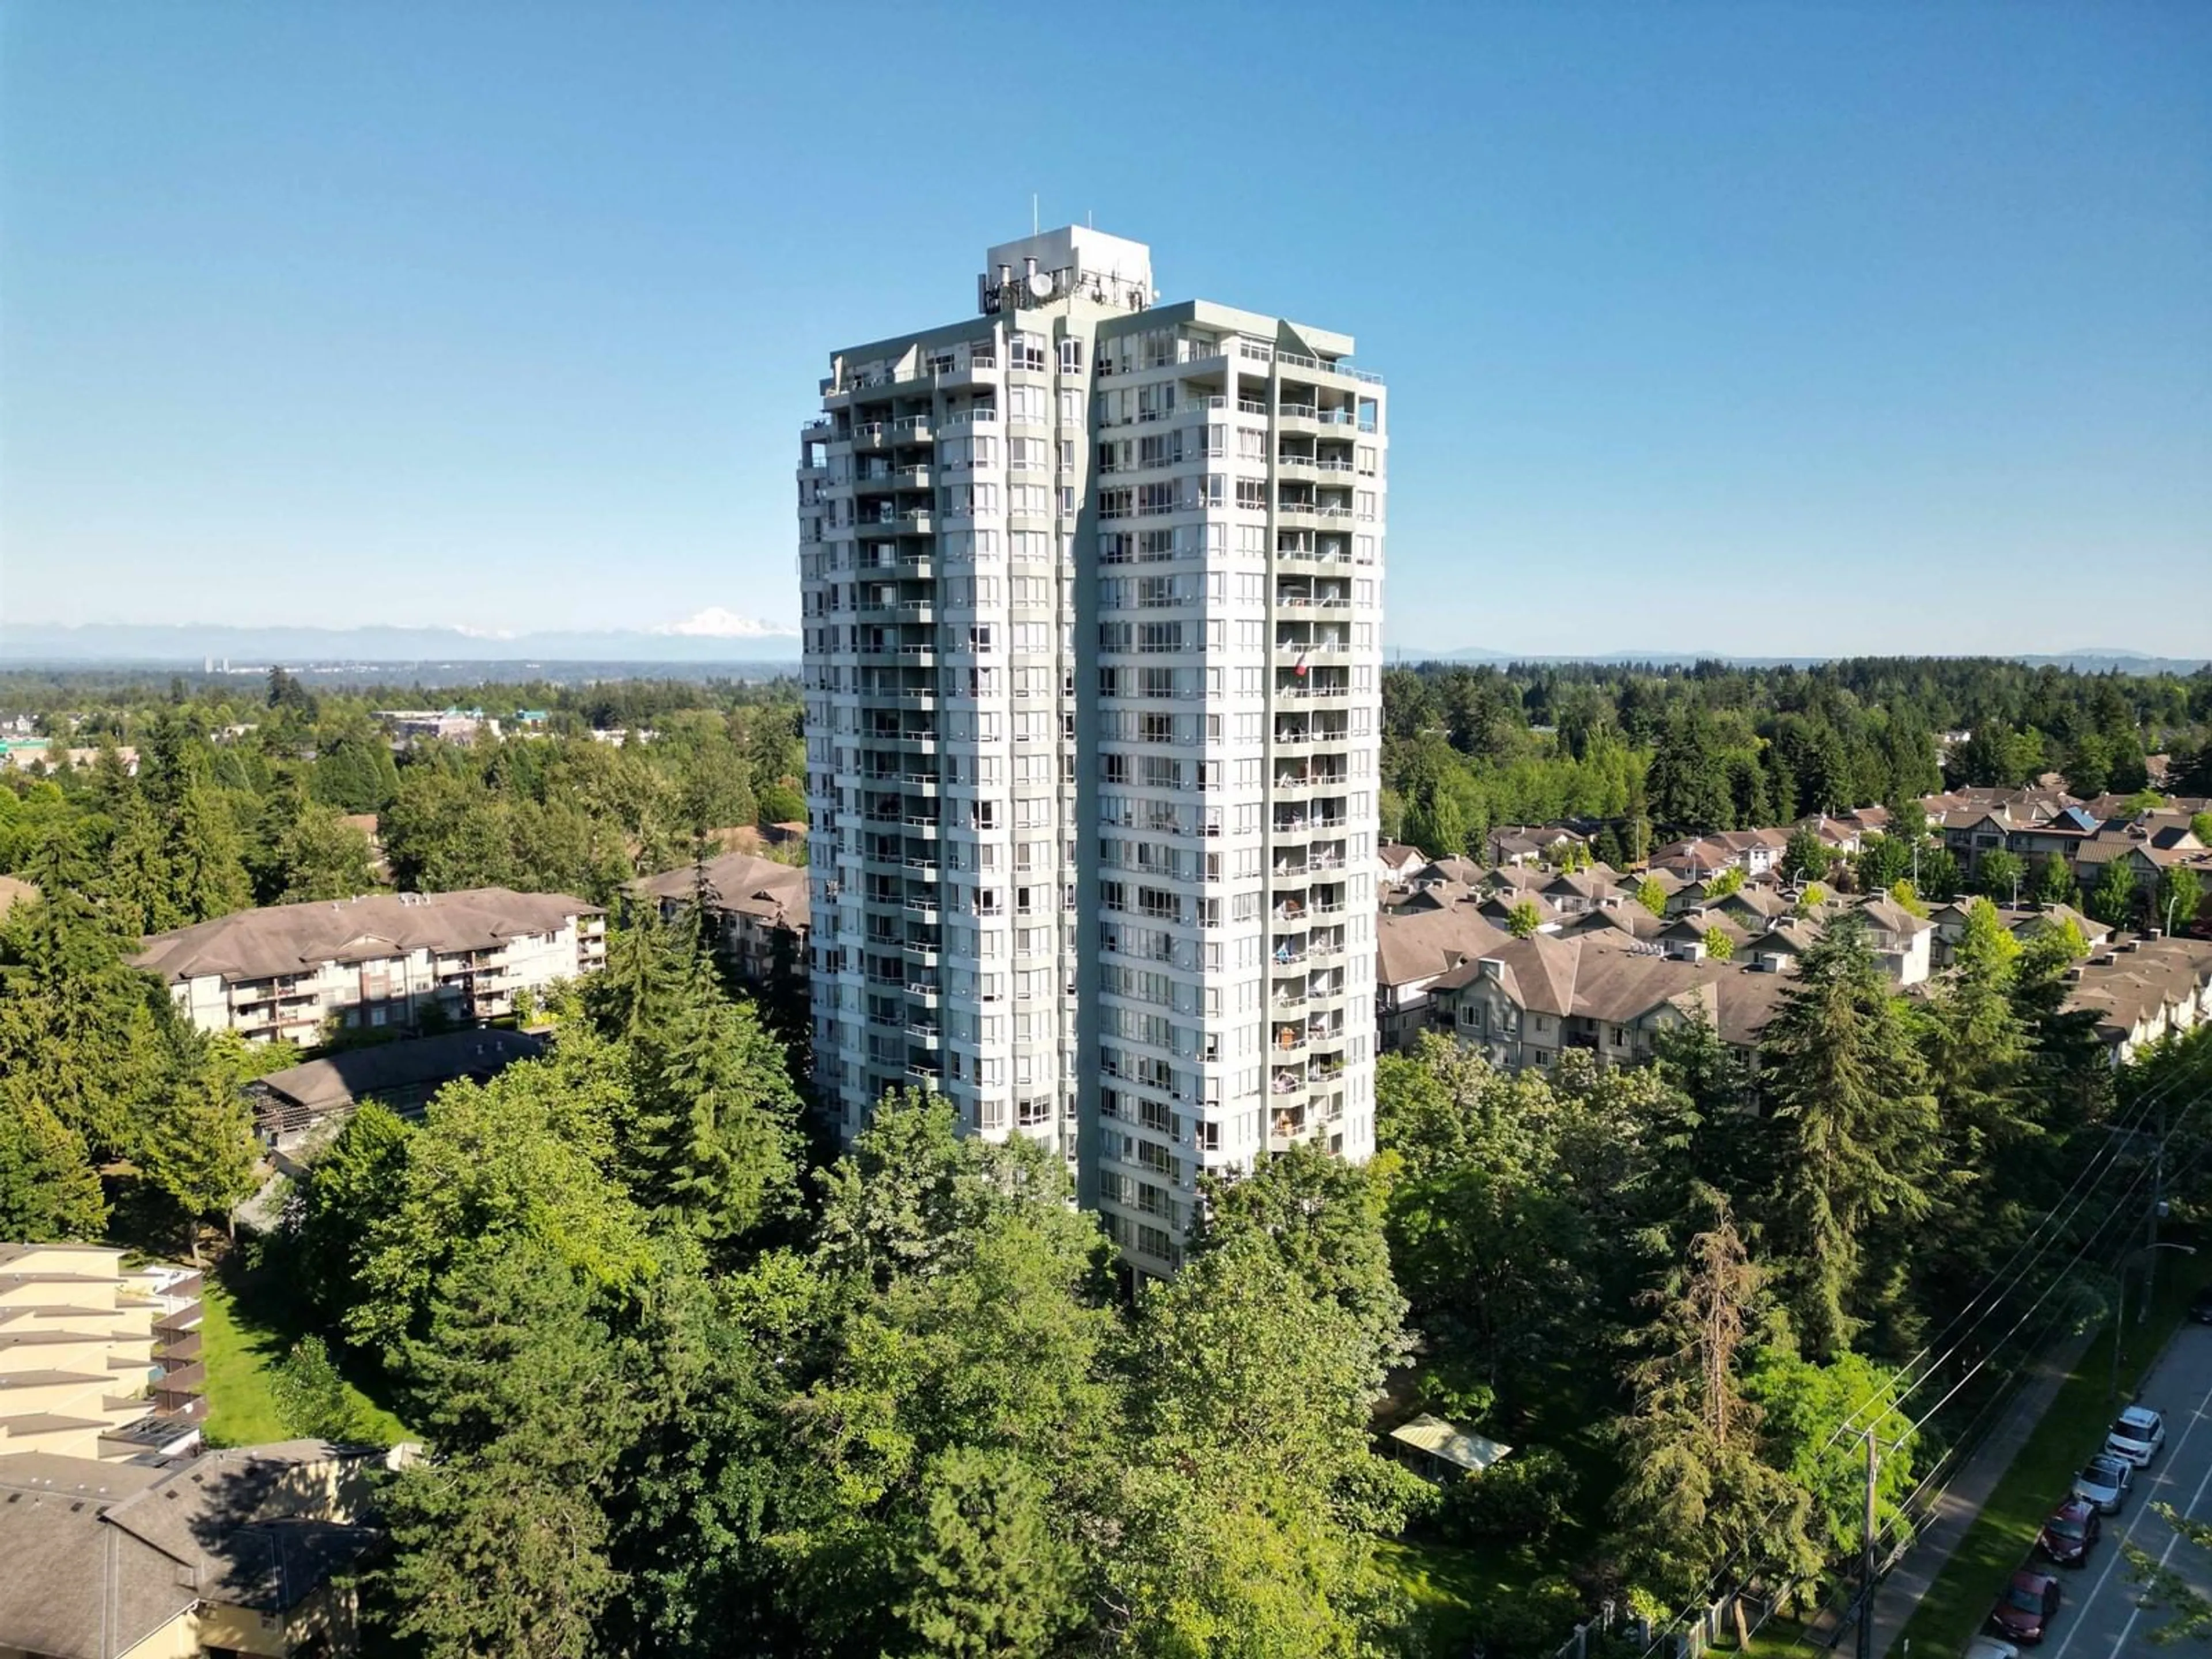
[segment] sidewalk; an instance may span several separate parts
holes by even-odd
[[[1939,1501],[1913,1547],[1881,1583],[1875,1611],[1874,1650],[1878,1659],[1884,1659],[1924,1595],[1954,1553],[1995,1488],[2099,1332],[2094,1330],[2075,1336],[2057,1350],[2041,1358],[2005,1413],[1968,1458]]]

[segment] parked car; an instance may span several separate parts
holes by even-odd
[[[2089,1551],[2101,1535],[2101,1522],[2096,1507],[2078,1497],[2062,1504],[2046,1520],[2038,1538],[2038,1547],[2047,1559],[2059,1565],[2078,1566],[2086,1563]]]
[[[1983,1636],[1974,1638],[1968,1644],[1961,1659],[2021,1659],[2021,1650],[2015,1644],[1993,1638]]]
[[[2063,1600],[2059,1580],[2049,1574],[2025,1568],[2014,1573],[1991,1615],[1992,1623],[2002,1634],[2014,1642],[2039,1644],[2045,1638]]]
[[[2124,1408],[2108,1432],[2105,1449],[2140,1468],[2148,1466],[2164,1443],[2165,1427],[2160,1413],[2141,1406],[2130,1406]]]
[[[2118,1513],[2131,1489],[2134,1464],[2111,1453],[2100,1453],[2090,1460],[2073,1482],[2072,1494],[2094,1504],[2105,1516]]]
[[[2190,1305],[2187,1316],[2195,1322],[2212,1324],[2212,1287],[2209,1287],[2198,1293]]]

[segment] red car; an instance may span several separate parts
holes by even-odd
[[[2015,1642],[2033,1644],[2044,1640],[2062,1600],[2061,1583],[2052,1575],[2024,1569],[2013,1574],[1990,1618],[1993,1626],[2001,1634]]]
[[[2082,1498],[2075,1498],[2063,1504],[2046,1519],[2038,1540],[2038,1547],[2043,1554],[2056,1564],[2076,1566],[2085,1564],[2090,1549],[2100,1536],[2101,1521],[2095,1506]]]

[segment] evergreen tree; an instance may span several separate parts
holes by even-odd
[[[1076,1551],[1051,1522],[1051,1484],[1022,1459],[1005,1452],[956,1445],[933,1459],[922,1483],[927,1506],[903,1568],[910,1587],[896,1611],[923,1652],[960,1659],[1013,1659],[1045,1654],[1079,1610],[1080,1564]]]
[[[119,921],[133,933],[159,933],[185,924],[187,918],[178,905],[166,837],[151,809],[135,795],[127,797],[115,820],[116,831],[103,863],[100,880],[100,896]]]
[[[722,994],[703,951],[695,950],[663,1024],[640,1033],[637,1047],[643,1066],[634,1140],[627,1160],[640,1200],[675,1215],[720,1258],[765,1224],[796,1209],[801,1144],[797,1121],[799,1098],[789,1080],[781,1051],[748,1006],[732,1003]]]
[[[1723,762],[1705,720],[1692,712],[1679,712],[1670,718],[1645,780],[1651,814],[1659,823],[1682,833],[1705,833],[1728,826],[1733,811]]]
[[[1755,1328],[1765,1274],[1752,1262],[1725,1206],[1720,1206],[1711,1227],[1692,1237],[1685,1262],[1647,1299],[1654,1316],[1639,1338],[1642,1357],[1632,1369],[1636,1407],[1620,1429],[1627,1467],[1612,1504],[1629,1568],[1639,1586],[1672,1600],[1690,1593],[1725,1563],[1777,1574],[1785,1582],[1808,1579],[1819,1568],[1821,1555],[1808,1534],[1812,1504],[1807,1492],[1759,1456],[1760,1408],[1744,1392],[1739,1357]]]
[[[387,1638],[412,1642],[428,1659],[477,1659],[494,1654],[523,1659],[579,1659],[597,1650],[596,1622],[620,1582],[610,1559],[605,1485],[637,1425],[635,1390],[581,1282],[558,1255],[517,1234],[469,1244],[440,1279],[424,1339],[406,1345],[406,1366],[420,1418],[436,1448],[435,1462],[405,1472],[381,1496],[392,1552],[371,1604]]]
[[[165,859],[170,876],[169,891],[173,908],[189,922],[203,921],[251,907],[252,901],[251,884],[244,864],[244,842],[223,793],[213,784],[198,783],[188,789],[165,844]]]
[[[235,1081],[214,1065],[204,1065],[159,1095],[139,1128],[139,1159],[145,1176],[175,1203],[185,1223],[186,1242],[196,1263],[198,1260],[198,1224],[220,1218],[228,1229],[234,1210],[254,1192],[258,1183],[259,1152],[251,1109]]]
[[[1774,1203],[1774,1232],[1792,1257],[1789,1279],[1792,1311],[1808,1357],[1825,1359],[1843,1350],[1861,1322],[1867,1244],[1874,1230],[1886,1223],[1909,1224],[1927,1213],[1938,1116],[1908,1020],[1868,945],[1863,926],[1855,914],[1836,917],[1801,957],[1799,975],[1761,1039],[1764,1089],[1785,1146]]]
[[[108,1213],[102,1190],[82,1135],[63,1122],[12,1074],[0,1074],[0,1238],[37,1243],[99,1238]]]

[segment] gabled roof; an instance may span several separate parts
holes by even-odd
[[[294,1466],[341,1455],[325,1443],[307,1442],[216,1453],[189,1460],[104,1461],[33,1452],[0,1456],[0,1645],[66,1659],[105,1659],[126,1652],[202,1600],[280,1615],[301,1603],[340,1565],[359,1556],[375,1539],[368,1529],[323,1521],[283,1519]]]
[[[1462,903],[1448,908],[1419,910],[1409,908],[1382,912],[1377,922],[1377,981],[1386,986],[1401,985],[1443,975],[1461,963],[1486,953],[1510,937],[1491,924],[1470,904]]]
[[[326,963],[369,961],[427,950],[439,954],[496,947],[514,938],[554,933],[578,917],[600,915],[600,908],[573,896],[521,892],[491,887],[437,894],[376,894],[343,901],[294,903],[245,911],[149,937],[134,963],[173,983],[204,976],[218,976],[227,981],[254,981],[311,970]]]
[[[798,932],[809,927],[810,902],[807,869],[739,852],[730,852],[706,860],[702,869],[690,865],[628,884],[631,892],[664,901],[690,902],[703,874],[710,908],[749,916],[771,926],[781,926]]]
[[[1930,920],[1918,915],[1887,894],[1881,894],[1866,898],[1858,908],[1871,925],[1891,933],[1913,934],[1930,930],[1934,925]]]
[[[1665,925],[1638,902],[1597,907],[1567,919],[1563,932],[1574,934],[1615,932],[1641,941],[1656,938]]]

